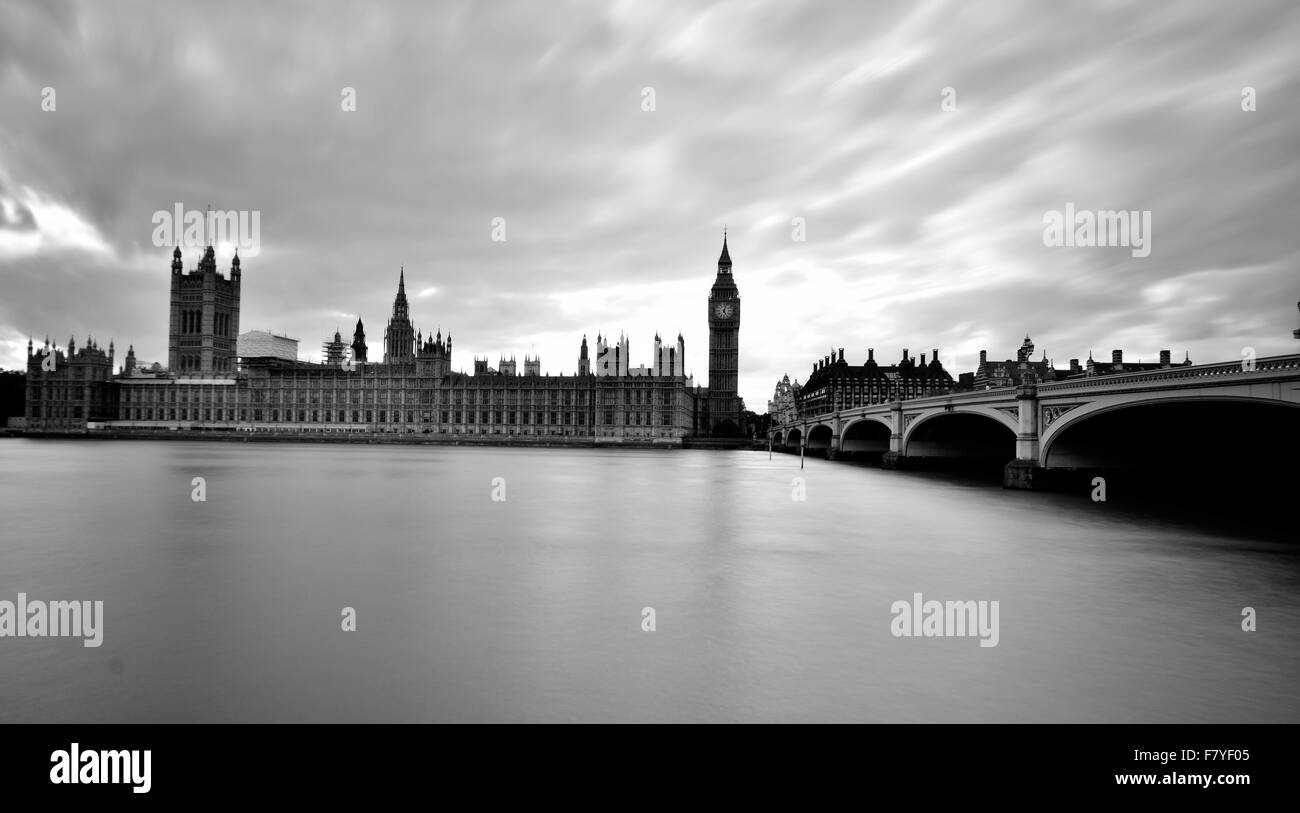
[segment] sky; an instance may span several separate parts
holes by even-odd
[[[143,362],[166,361],[170,247],[155,245],[155,213],[212,208],[258,214],[258,243],[243,252],[242,330],[272,330],[301,338],[300,356],[320,360],[320,343],[364,319],[372,354],[379,348],[402,266],[416,328],[454,334],[454,368],[472,370],[474,357],[541,355],[543,371],[574,373],[581,337],[629,335],[633,365],[650,364],[654,334],[685,337],[688,369],[707,384],[707,304],[725,225],[741,298],[740,395],[761,413],[782,375],[805,381],[815,360],[841,347],[852,364],[936,350],[952,374],[975,369],[980,349],[1011,359],[1026,334],[1059,365],[1122,348],[1127,360],[1154,360],[1163,348],[1201,363],[1294,352],[1300,282],[1300,6],[1289,2],[731,2],[141,3],[0,2],[0,367],[23,368],[28,339],[116,341],[119,364],[129,343]],[[1126,210],[1150,217],[1146,246],[1047,245],[1045,218],[1072,211]],[[217,262],[227,269],[233,247],[220,245]],[[185,268],[197,263],[201,249],[185,247]]]

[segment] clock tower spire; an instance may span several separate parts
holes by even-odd
[[[708,300],[709,346],[709,420],[710,434],[717,436],[739,435],[740,413],[738,391],[738,340],[740,320],[740,297],[732,273],[732,263],[724,227],[724,241],[715,279]]]

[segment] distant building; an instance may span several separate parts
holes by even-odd
[[[1031,338],[1027,334],[1015,360],[989,361],[987,350],[980,350],[979,362],[970,385],[977,390],[1018,386],[1030,379],[1037,382],[1053,381],[1069,377],[1074,371],[1057,370],[1046,356],[1045,350],[1042,360],[1036,361],[1030,359],[1035,349]]]
[[[1190,365],[1191,361],[1187,358],[1177,366],[1170,362],[1170,350],[1160,350],[1159,361],[1142,363],[1124,363],[1122,350],[1113,350],[1110,364],[1095,361],[1090,354],[1086,364],[1081,365],[1078,359],[1071,359],[1068,369],[1056,369],[1044,352],[1042,360],[1034,361],[1030,357],[1034,351],[1034,345],[1030,337],[1026,336],[1015,360],[989,361],[985,350],[980,351],[980,362],[973,376],[972,387],[976,389],[990,389],[1019,386],[1029,380],[1035,383],[1048,382],[1073,378],[1115,374]]]
[[[183,275],[180,248],[173,252],[170,367],[142,369],[131,350],[119,374],[114,376],[112,343],[105,353],[91,340],[79,351],[70,340],[66,353],[50,346],[35,352],[29,341],[24,420],[31,431],[170,430],[373,433],[580,438],[613,443],[628,441],[680,445],[682,438],[711,432],[709,392],[685,373],[684,338],[667,347],[656,335],[652,365],[631,368],[627,338],[612,348],[599,338],[594,366],[584,336],[578,353],[578,375],[542,375],[539,356],[525,355],[522,377],[513,358],[502,358],[497,371],[489,367],[486,357],[474,360],[474,374],[452,371],[452,335],[425,336],[412,325],[402,267],[392,313],[385,330],[383,362],[369,362],[362,321],[358,319],[350,346],[338,331],[323,346],[322,364],[298,361],[297,339],[262,331],[238,334],[241,272],[239,257],[233,258],[229,280],[217,272],[213,249],[208,246],[196,270]],[[739,303],[730,276],[730,262],[725,243],[710,300],[711,376],[725,384],[724,419],[739,418],[740,398],[734,397]]]
[[[796,395],[800,390],[800,386],[797,380],[792,384],[787,373],[776,385],[772,399],[768,403],[767,411],[775,425],[783,425],[794,422],[798,414],[796,400]]]
[[[863,365],[851,365],[844,359],[844,349],[840,348],[837,354],[828,355],[814,364],[811,375],[794,397],[800,415],[805,416],[826,414],[850,408],[953,392],[956,385],[951,375],[943,367],[936,348],[929,363],[924,352],[919,361],[904,348],[902,359],[895,365],[879,365],[874,358],[874,349],[868,349],[868,358]]]
[[[0,426],[8,426],[17,428],[25,425],[26,371],[14,371],[0,370]]]
[[[51,344],[47,338],[43,348],[35,353],[29,339],[26,385],[26,427],[60,430],[84,429],[88,422],[111,420],[116,414],[116,393],[112,385],[114,347],[111,341],[106,352],[90,337],[79,351],[71,337],[64,352]]]
[[[1114,349],[1110,364],[1095,361],[1090,354],[1082,374],[1090,377],[1170,368],[1174,366],[1192,366],[1189,355],[1185,353],[1185,358],[1183,362],[1175,364],[1171,362],[1171,352],[1167,350],[1160,350],[1158,362],[1124,362],[1122,349]],[[1077,366],[1077,361],[1072,360],[1072,369]]]

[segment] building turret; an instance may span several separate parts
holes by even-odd
[[[415,359],[418,375],[430,377],[441,380],[447,377],[451,371],[451,346],[450,333],[444,342],[439,328],[434,336],[424,337],[417,347]]]
[[[1034,345],[1029,336],[1027,334],[1021,346],[1017,353],[1017,360],[1020,362],[1028,362],[1034,350]]]
[[[198,266],[200,272],[206,274],[210,273],[214,274],[217,272],[214,247],[209,244],[205,249],[204,254]]]
[[[343,368],[347,359],[346,354],[348,346],[342,339],[340,332],[337,328],[332,340],[323,343],[322,348],[323,361],[328,367]]]
[[[355,327],[353,339],[351,346],[352,350],[352,359],[353,363],[363,363],[367,362],[367,346],[365,340],[365,334],[363,324],[359,316]]]

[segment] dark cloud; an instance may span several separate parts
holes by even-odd
[[[0,365],[18,365],[27,335],[114,337],[149,361],[165,355],[168,250],[152,246],[153,213],[176,206],[260,211],[262,251],[245,259],[243,327],[282,330],[301,337],[305,354],[360,313],[377,345],[403,263],[409,287],[416,326],[455,334],[458,361],[539,351],[546,369],[573,371],[582,334],[629,332],[634,354],[647,363],[654,332],[685,333],[689,365],[702,377],[708,361],[704,304],[726,222],[743,298],[742,395],[760,407],[785,371],[799,377],[833,346],[887,358],[939,348],[945,361],[969,370],[981,348],[1005,358],[1027,331],[1059,361],[1120,347],[1135,358],[1170,348],[1202,361],[1293,350],[1295,288],[1300,69],[1300,9],[1281,1],[1224,8],[1218,3],[675,3],[482,3],[310,5],[5,2],[0,14]],[[1154,251],[1144,260],[1121,248],[1066,249],[1043,246],[1042,216],[1071,202],[1080,208],[1150,210]],[[1242,87],[1256,88],[1258,110],[1241,111]],[[507,242],[491,241],[492,220],[505,218]],[[341,110],[343,88],[356,90],[356,112]],[[940,94],[954,89],[958,109],[944,113]],[[656,110],[642,111],[644,87],[654,88]],[[55,111],[41,109],[45,87],[57,93]],[[792,240],[794,218],[803,220],[807,241]]]

